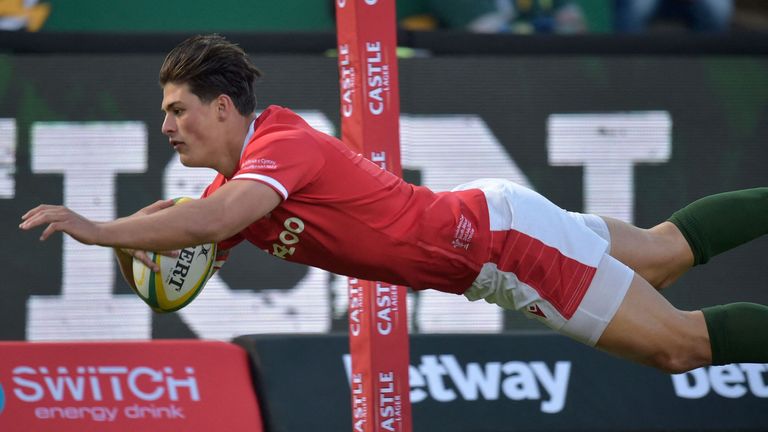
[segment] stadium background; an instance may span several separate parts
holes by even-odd
[[[165,26],[174,5],[156,6],[153,14],[136,16],[136,8],[121,10],[82,0],[78,2],[49,1],[53,12],[40,33],[0,33],[0,165],[0,238],[13,247],[3,249],[0,256],[9,269],[2,286],[6,297],[0,304],[0,340],[42,340],[203,338],[229,340],[238,335],[311,333],[335,336],[346,332],[345,280],[334,275],[272,259],[254,248],[240,247],[212,286],[181,314],[151,315],[99,255],[90,263],[77,245],[66,260],[61,237],[43,244],[16,229],[19,214],[40,202],[65,202],[64,178],[76,178],[81,187],[78,198],[93,211],[127,215],[159,197],[200,193],[211,172],[179,176],[172,151],[161,134],[160,91],[155,78],[164,53],[190,31],[221,31],[243,45],[266,75],[256,89],[261,108],[273,103],[297,110],[325,130],[338,134],[338,80],[330,10],[318,2],[265,3],[251,21],[248,13],[208,15],[203,4],[184,2],[193,11]],[[562,39],[403,32],[400,40],[415,50],[400,62],[403,160],[407,180],[441,189],[480,176],[505,176],[526,183],[561,206],[576,211],[592,211],[585,193],[585,167],[553,161],[551,123],[553,118],[590,115],[599,122],[610,116],[660,115],[659,137],[667,137],[669,155],[649,153],[630,170],[630,201],[609,209],[645,227],[658,222],[686,203],[709,193],[766,185],[768,154],[768,47],[763,36],[621,38],[584,35]],[[768,302],[768,278],[764,271],[768,241],[764,238],[720,257],[686,276],[664,294],[678,307],[689,308],[734,301]],[[535,333],[549,342],[548,331],[533,321],[478,304],[469,309],[459,298],[421,293],[409,297],[413,335],[480,333],[510,337]],[[58,144],[51,136],[68,134],[83,126],[103,126],[113,135],[100,143],[118,167],[124,157],[133,168],[106,172],[92,166],[89,152],[61,151],[76,163],[72,169],[62,170],[43,156]],[[765,425],[765,395],[738,406],[755,416],[742,427],[758,430]],[[617,177],[602,177],[602,192],[622,182],[620,165],[599,153],[610,154],[611,147],[603,147],[591,159],[617,169]],[[113,177],[115,190],[109,197],[88,181],[100,182]],[[121,135],[126,127],[140,137],[128,148]],[[575,136],[595,134],[593,123],[571,132]],[[234,0],[219,10],[234,11],[243,6]],[[287,26],[309,33],[285,35]],[[704,411],[717,412],[717,398]],[[221,21],[201,20],[201,16],[223,17]],[[289,8],[290,23],[279,20]],[[251,33],[250,25],[270,33]],[[605,138],[605,146],[622,141]],[[569,425],[561,420],[549,429]],[[631,128],[616,133],[633,135]]]

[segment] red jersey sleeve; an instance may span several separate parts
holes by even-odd
[[[311,135],[303,130],[276,125],[261,128],[245,148],[241,158],[239,168],[231,179],[245,179],[258,181],[266,184],[279,193],[283,200],[287,199],[292,193],[299,190],[316,179],[325,163],[325,158],[320,147],[322,145]]]

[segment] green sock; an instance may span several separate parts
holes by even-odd
[[[715,306],[702,309],[708,330],[712,352],[712,365],[722,365],[732,363],[768,363],[768,307],[752,303],[733,303],[725,305]]]
[[[757,188],[723,193],[705,197],[694,202],[673,214],[668,220],[673,223],[679,228],[689,244],[694,256],[694,265],[705,263],[712,257],[768,233],[768,187]]]

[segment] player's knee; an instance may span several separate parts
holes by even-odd
[[[693,333],[689,334],[681,332],[675,334],[672,338],[666,338],[665,343],[657,348],[647,360],[647,364],[660,370],[667,373],[674,374],[686,372],[706,365],[710,361],[708,353],[709,346],[706,340]]]
[[[640,272],[652,286],[658,290],[661,290],[666,288],[673,284],[686,270],[678,267],[673,267],[669,261],[655,265],[644,272]]]
[[[649,365],[666,373],[675,374],[686,372],[701,366],[696,360],[695,358],[687,353],[679,352],[682,350],[669,349],[671,350],[662,350],[658,352],[649,359]]]
[[[666,288],[672,284],[676,280],[687,270],[687,268],[676,265],[674,261],[674,257],[661,254],[655,254],[653,258],[644,263],[635,270],[640,275],[651,285],[658,290]]]

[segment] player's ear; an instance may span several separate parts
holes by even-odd
[[[230,97],[226,95],[222,94],[217,97],[213,102],[215,106],[216,113],[219,119],[219,120],[223,120],[229,115],[231,115],[232,111],[236,109]]]

